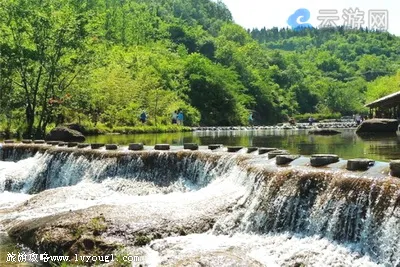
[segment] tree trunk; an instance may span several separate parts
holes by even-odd
[[[28,104],[26,110],[27,128],[25,133],[25,137],[27,138],[31,138],[33,137],[33,133],[34,121],[35,120],[34,115],[34,111],[31,106],[32,105]]]

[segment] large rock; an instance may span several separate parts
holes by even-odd
[[[81,133],[85,133],[86,131],[85,127],[84,126],[77,123],[73,123],[69,124],[65,124],[64,126],[72,130],[73,130],[77,131]]]
[[[347,163],[347,170],[354,171],[365,171],[375,164],[375,161],[370,159],[349,159]]]
[[[276,156],[283,155],[290,155],[290,153],[288,151],[284,150],[275,150],[268,153],[268,159],[272,159],[276,157]]]
[[[399,125],[398,120],[392,119],[370,119],[372,120],[367,120],[362,123],[357,129],[356,132],[359,133],[396,133]]]
[[[280,166],[283,165],[287,165],[300,157],[299,155],[277,155],[276,158],[276,164]]]
[[[46,140],[49,141],[57,141],[72,142],[76,142],[80,143],[85,141],[85,136],[81,133],[75,130],[70,129],[66,127],[56,127],[47,135]]]
[[[400,178],[400,160],[392,160],[390,163],[390,172],[391,176],[392,176]]]
[[[325,154],[314,154],[316,155],[312,155],[310,159],[311,166],[316,167],[321,167],[335,163],[339,162],[339,158],[337,155]]]
[[[341,132],[336,130],[330,129],[314,129],[309,132],[309,134],[314,135],[327,135],[325,136],[332,135],[336,135],[341,134]]]

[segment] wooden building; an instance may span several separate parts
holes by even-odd
[[[396,119],[400,119],[400,91],[397,92],[379,99],[373,102],[366,105],[366,107],[370,108],[370,113],[369,117],[372,118],[381,118]]]

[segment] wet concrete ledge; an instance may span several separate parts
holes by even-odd
[[[351,175],[358,177],[380,178],[391,177],[400,177],[400,161],[395,160],[390,162],[375,162],[374,160],[362,158],[345,160],[341,159],[339,155],[323,154],[319,154],[308,156],[292,155],[287,151],[276,148],[234,147],[230,146],[226,147],[220,144],[205,146],[200,146],[192,143],[181,146],[172,146],[168,144],[158,144],[154,146],[145,146],[142,144],[130,144],[127,146],[120,146],[116,144],[83,144],[59,143],[49,142],[45,144],[35,141],[24,140],[24,142],[18,143],[7,141],[0,144],[0,160],[7,161],[17,161],[33,156],[37,153],[47,153],[51,154],[68,153],[80,156],[99,158],[111,158],[115,157],[119,158],[131,155],[142,156],[154,153],[172,153],[182,157],[195,154],[200,158],[203,154],[206,158],[212,155],[218,158],[224,156],[235,156],[242,159],[253,160],[259,165],[260,164],[282,168],[295,167],[299,169],[303,168],[346,172]]]

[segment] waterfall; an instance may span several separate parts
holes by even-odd
[[[158,187],[168,187],[175,183],[183,182],[186,188],[197,189],[207,186],[209,182],[225,172],[233,162],[228,159],[220,160],[221,156],[217,155],[205,158],[199,153],[193,152],[165,153],[154,152],[124,153],[109,155],[99,152],[66,150],[54,152],[47,151],[43,153],[39,152],[32,158],[16,150],[9,154],[12,159],[18,157],[22,160],[15,162],[4,162],[0,168],[0,192],[4,191],[19,192],[31,194],[39,193],[45,190],[75,185],[83,181],[102,182],[108,179],[119,179],[149,182]]]
[[[219,234],[247,233],[256,234],[283,233],[300,234],[304,236],[316,236],[345,244],[350,244],[356,251],[368,255],[379,263],[397,266],[400,262],[400,181],[393,181],[375,179],[346,177],[340,173],[321,171],[286,171],[280,171],[259,173],[257,178],[259,182],[254,185],[254,193],[243,209],[231,214],[229,220],[240,222],[233,228],[227,228],[226,219],[214,227],[214,233]]]
[[[244,154],[182,151],[161,152],[157,151],[129,152],[125,151],[115,152],[67,149],[45,149],[31,148],[25,151],[19,147],[14,149],[0,149],[0,199],[0,208],[11,207],[10,201],[4,201],[12,193],[18,194],[38,196],[32,205],[40,206],[56,202],[53,198],[68,195],[72,198],[79,194],[87,195],[88,200],[92,191],[98,191],[98,196],[103,202],[94,204],[111,203],[115,205],[130,203],[149,208],[149,213],[169,215],[173,211],[185,220],[191,217],[195,218],[204,211],[216,221],[210,233],[216,236],[235,236],[240,239],[242,235],[255,236],[256,239],[266,235],[284,235],[272,238],[304,242],[299,240],[313,240],[318,243],[325,244],[321,239],[345,246],[353,251],[369,257],[375,262],[387,266],[399,266],[400,260],[400,180],[389,177],[384,178],[371,175],[356,175],[340,170],[319,169],[295,166],[282,168],[275,166],[274,162],[261,155],[248,155]],[[125,193],[121,202],[106,190]],[[29,215],[30,206],[26,211],[19,213],[20,217]],[[54,191],[47,197],[47,191],[62,189],[64,191]],[[52,212],[61,206],[55,204]],[[18,218],[14,213],[9,219]]]

